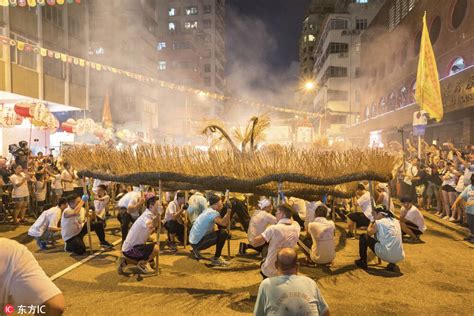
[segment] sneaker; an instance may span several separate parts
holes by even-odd
[[[203,259],[203,258],[199,250],[193,248],[191,251],[195,259],[198,260]]]
[[[397,265],[393,264],[394,263],[389,263],[386,268],[387,271],[395,272],[397,268]]]
[[[245,243],[241,242],[240,241],[239,248],[239,255],[245,255],[246,253],[247,245]]]
[[[212,259],[211,257],[211,264],[214,266],[225,266],[229,265],[229,262],[228,262],[221,257],[215,258],[217,257],[213,257]]]
[[[137,264],[137,268],[144,274],[149,274],[154,272],[149,267],[149,266],[147,261],[141,261]]]
[[[446,215],[447,216],[442,217],[443,220],[448,220],[450,217]]]
[[[177,251],[177,247],[175,243],[173,242],[169,242],[168,245],[169,249],[173,252],[176,252]]]
[[[41,240],[37,239],[36,241],[37,245],[40,250],[45,250],[47,249],[47,245],[46,241]]]
[[[122,255],[119,259],[117,269],[118,274],[122,275],[123,273],[124,275],[123,268],[127,265],[126,260]]]
[[[367,270],[368,268],[367,263],[360,259],[354,261],[355,265],[356,265],[360,268],[364,270]]]
[[[421,243],[421,240],[418,238],[408,238],[407,241],[409,243],[415,244],[416,243]]]
[[[462,240],[467,241],[471,241],[469,240],[474,239],[474,236],[470,236],[466,237]]]
[[[454,222],[457,220],[453,217],[451,217],[447,220],[449,220],[449,222]]]
[[[104,241],[100,243],[100,245],[102,248],[111,249],[109,248],[114,248],[114,246],[110,243],[106,241]]]

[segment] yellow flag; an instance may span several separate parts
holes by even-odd
[[[423,18],[423,27],[420,48],[415,97],[416,101],[420,106],[420,108],[428,113],[430,117],[435,119],[439,122],[443,117],[443,108],[440,87],[439,79],[436,62],[426,22],[426,11]]]
[[[17,41],[17,49],[21,51],[23,51],[25,47],[25,42],[19,41]]]
[[[9,5],[9,1],[7,0],[0,0],[0,5],[3,6],[8,6]]]

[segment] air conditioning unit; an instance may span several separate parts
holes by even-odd
[[[347,35],[348,35],[348,31],[347,30],[343,30],[341,33],[341,35],[344,35],[342,36]]]

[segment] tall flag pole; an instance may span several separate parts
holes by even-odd
[[[423,27],[420,48],[419,61],[418,65],[416,86],[415,99],[420,106],[421,110],[425,111],[438,122],[443,118],[443,106],[442,102],[439,78],[437,68],[435,57],[430,39],[426,21],[426,10],[423,17]]]

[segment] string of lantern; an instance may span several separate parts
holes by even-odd
[[[57,4],[58,5],[71,4],[75,3],[80,4],[82,0],[0,0],[0,6],[5,6],[3,7],[10,6],[15,7],[17,6],[22,7],[26,7],[26,6],[30,7],[43,6],[47,5],[52,6]]]
[[[216,100],[222,101],[227,100],[241,104],[244,104],[253,107],[261,107],[275,111],[300,115],[310,118],[321,117],[323,114],[312,112],[302,111],[280,107],[264,103],[251,100],[226,96],[183,85],[176,84],[151,77],[110,66],[103,64],[90,61],[74,56],[42,47],[4,36],[0,36],[0,44],[9,45],[20,51],[31,51],[43,57],[47,57],[56,59],[66,63],[89,68],[96,71],[104,71],[119,75],[125,76],[131,79],[148,83],[157,84],[160,88],[164,88],[176,91],[190,93]]]

